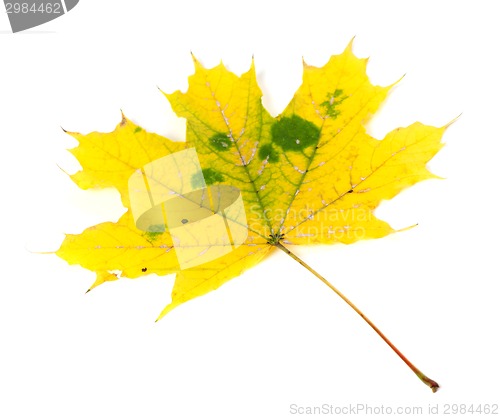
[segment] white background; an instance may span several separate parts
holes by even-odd
[[[446,404],[500,404],[499,325],[498,189],[500,68],[497,60],[500,29],[495,1],[311,1],[307,2],[157,1],[82,0],[68,15],[23,33],[11,34],[6,14],[0,14],[0,116],[1,160],[0,411],[1,417],[179,417],[290,417],[291,405],[306,406],[364,404],[389,407],[438,405],[442,413]],[[284,108],[301,81],[301,56],[310,64],[323,65],[331,54],[340,53],[354,35],[354,53],[371,57],[368,72],[375,84],[388,84],[406,74],[368,128],[378,139],[394,128],[419,121],[440,126],[463,114],[445,133],[446,146],[429,165],[434,172],[447,179],[420,183],[379,208],[377,214],[398,229],[418,223],[419,227],[379,240],[320,248],[300,248],[295,251],[349,296],[418,367],[441,384],[442,389],[433,395],[371,329],[329,289],[283,254],[277,254],[217,291],[183,305],[155,325],[154,318],[168,302],[173,276],[111,282],[85,295],[94,274],[50,255],[31,253],[56,250],[65,232],[74,233],[98,222],[117,218],[122,211],[116,192],[81,192],[58,167],[73,173],[79,166],[66,150],[76,143],[60,129],[84,132],[112,130],[120,119],[120,109],[142,127],[181,141],[185,123],[176,118],[157,87],[167,92],[187,88],[187,78],[192,72],[191,50],[206,67],[216,65],[221,58],[236,74],[247,70],[253,54],[266,107],[276,116]]]

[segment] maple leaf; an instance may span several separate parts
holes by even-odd
[[[194,58],[195,74],[189,77],[189,87],[186,93],[178,91],[166,96],[176,114],[187,121],[186,142],[176,142],[145,131],[124,116],[114,131],[109,133],[71,134],[80,144],[71,151],[83,168],[71,177],[80,188],[113,187],[119,191],[126,212],[116,223],[108,222],[89,228],[77,235],[67,235],[57,254],[71,264],[78,264],[96,273],[97,277],[91,288],[120,277],[135,278],[154,273],[161,275],[176,273],[171,302],[160,314],[159,319],[182,303],[212,291],[257,263],[278,247],[319,278],[355,309],[434,392],[439,386],[415,368],[360,310],[323,277],[289,250],[288,245],[351,243],[364,239],[383,237],[394,232],[389,224],[375,217],[374,210],[382,200],[390,199],[412,184],[434,176],[425,166],[441,147],[441,138],[446,127],[437,128],[418,123],[392,131],[381,141],[368,135],[364,126],[386,97],[391,87],[373,86],[366,75],[367,60],[356,58],[350,44],[342,54],[334,56],[321,69],[304,63],[303,82],[284,112],[274,119],[263,106],[253,64],[248,72],[237,77],[222,65],[207,70]]]

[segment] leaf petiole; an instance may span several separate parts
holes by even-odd
[[[368,318],[341,292],[327,280],[306,263],[279,242],[277,242],[272,244],[274,245],[300,264],[318,278],[332,290],[350,306],[354,311],[360,315],[371,328],[375,331],[408,366],[417,376],[421,381],[431,388],[434,393],[439,389],[438,383],[429,378],[411,363],[399,350],[380,330],[372,321]]]

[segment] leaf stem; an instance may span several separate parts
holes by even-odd
[[[364,315],[362,311],[357,308],[348,298],[320,274],[279,242],[273,244],[300,264],[318,278],[332,290],[352,308],[356,313],[362,317],[365,321],[391,348],[407,365],[417,376],[421,381],[431,388],[434,393],[439,389],[438,383],[429,378],[411,363],[399,350],[380,330],[369,318]]]

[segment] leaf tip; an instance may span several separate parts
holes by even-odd
[[[353,47],[354,41],[356,37],[356,35],[354,35],[348,43],[345,49],[345,52],[353,52]]]
[[[404,232],[412,229],[420,225],[417,223],[414,224],[400,229],[393,231],[396,233]]]
[[[78,142],[79,140],[79,136],[82,136],[79,133],[67,130],[61,126],[60,125],[61,130],[65,133],[71,136],[77,140]]]
[[[107,271],[98,271],[96,274],[96,278],[94,282],[89,288],[86,292],[85,294],[89,293],[92,290],[106,282],[110,281],[114,281],[119,279],[118,275],[116,273],[112,273]]]
[[[119,124],[120,126],[124,126],[128,121],[128,120],[125,115],[122,109],[120,109],[121,115],[121,120]]]
[[[405,72],[402,76],[391,84],[386,87],[386,88],[390,90],[391,89],[396,86],[405,78],[407,74]]]
[[[445,130],[447,129],[457,121],[462,116],[463,112],[461,113],[450,121],[443,126],[442,129]]]
[[[204,68],[196,57],[192,51],[191,52],[191,57],[195,68],[195,72]]]
[[[64,173],[68,176],[71,177],[71,174],[70,174],[65,170],[58,164],[56,162],[56,166]]]
[[[161,86],[156,85],[158,86],[156,86],[160,93],[167,97],[168,99],[169,94],[164,91],[159,87]]]
[[[161,320],[162,319],[170,312],[176,307],[180,304],[178,302],[176,303],[172,302],[166,306],[160,313],[157,318],[156,317],[155,323]]]

